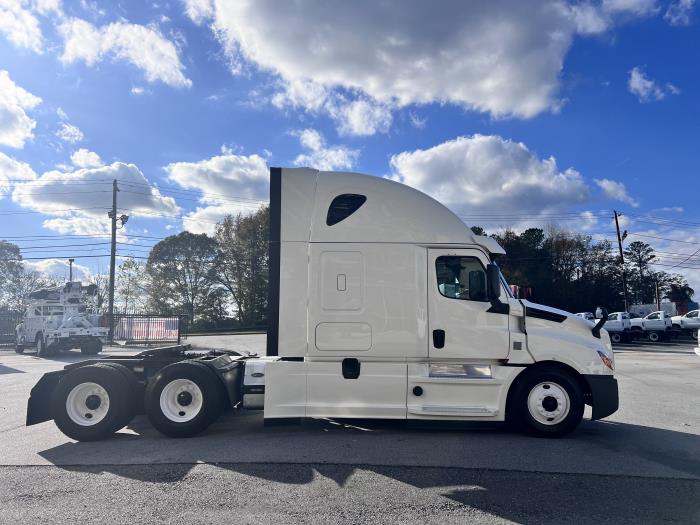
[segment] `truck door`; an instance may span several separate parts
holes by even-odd
[[[472,359],[503,359],[508,357],[510,340],[509,331],[509,316],[507,311],[496,311],[487,297],[486,278],[486,256],[478,250],[464,249],[428,249],[428,294],[430,339],[429,340],[429,355],[431,359],[453,358]]]

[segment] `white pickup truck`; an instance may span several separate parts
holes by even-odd
[[[649,341],[656,342],[663,338],[667,337],[672,329],[672,322],[671,317],[665,311],[656,311],[648,314],[648,315],[641,319],[641,327]],[[633,327],[638,326],[640,319],[631,319]]]
[[[607,321],[605,324],[605,329],[609,332],[612,343],[619,343],[629,339],[631,335],[631,329],[632,325],[630,315],[628,312],[613,312],[608,315]]]
[[[671,318],[673,328],[684,331],[689,331],[696,340],[698,337],[698,330],[700,327],[700,310],[693,310],[682,316],[675,316]]]

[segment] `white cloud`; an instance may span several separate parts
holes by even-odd
[[[331,116],[338,122],[338,130],[341,135],[347,135],[366,136],[373,135],[378,132],[385,133],[387,132],[392,122],[392,116],[391,111],[387,106],[375,103],[370,100],[363,99],[359,99],[352,102],[333,107],[330,111]]]
[[[0,0],[0,33],[4,34],[9,41],[15,46],[29,49],[37,53],[41,53],[43,44],[40,22],[30,8],[29,2],[25,0]]]
[[[573,169],[560,170],[554,158],[540,159],[523,144],[504,139],[498,136],[486,136],[477,134],[469,137],[459,137],[428,149],[403,152],[391,157],[392,177],[432,196],[459,214],[473,216],[497,213],[516,215],[520,212],[534,214],[563,210],[570,206],[586,202],[589,198],[589,190],[579,172]],[[478,218],[473,219],[478,224]]]
[[[390,110],[414,104],[449,103],[497,117],[529,118],[546,111],[557,111],[562,103],[559,97],[560,75],[566,55],[576,34],[600,33],[611,28],[618,18],[647,16],[653,12],[652,1],[632,0],[607,1],[600,4],[577,3],[571,6],[558,0],[531,2],[508,0],[497,2],[453,2],[441,4],[439,8],[429,2],[405,2],[400,5],[370,0],[346,2],[319,0],[234,2],[186,0],[186,13],[197,23],[207,21],[221,42],[235,74],[250,66],[274,73],[280,80],[284,90],[273,97],[272,104],[297,106],[312,111],[325,110],[333,116],[337,96],[363,101],[365,105],[351,106],[343,112],[346,117],[338,129],[347,134],[366,134],[385,131]],[[369,104],[376,110],[368,113]]]
[[[24,261],[24,265],[27,271],[35,271],[41,274],[49,277],[68,278],[70,273],[68,260],[62,259],[46,259],[39,261]],[[89,267],[73,262],[73,280],[86,280],[91,274]]]
[[[188,17],[198,24],[200,24],[210,17],[214,15],[214,4],[213,0],[185,0],[185,8]]]
[[[635,67],[629,72],[628,85],[629,92],[636,95],[641,103],[662,100],[668,94],[677,95],[681,92],[675,85],[668,83],[664,86],[659,85],[656,81],[648,77],[641,68]]]
[[[248,156],[235,154],[228,148],[222,146],[222,155],[195,162],[183,162],[171,163],[165,167],[169,180],[186,189],[198,190],[202,192],[199,201],[203,206],[183,217],[183,227],[194,233],[213,233],[216,223],[229,214],[251,213],[267,202],[269,193],[269,174],[265,158],[255,154]]]
[[[672,26],[686,26],[691,24],[691,14],[695,4],[695,0],[676,0],[670,3],[664,15],[664,19]]]
[[[627,190],[624,183],[604,178],[605,179],[595,179],[595,183],[599,186],[606,198],[626,203],[634,207],[638,207],[639,203],[627,193]]]
[[[12,185],[11,181],[24,180],[34,180],[37,176],[30,166],[26,163],[19,161],[0,152],[0,199],[9,192]]]
[[[62,14],[62,0],[33,0],[33,4],[35,11],[39,13],[44,15],[53,13],[60,15]]]
[[[56,133],[57,137],[66,142],[73,144],[81,141],[84,139],[84,135],[82,131],[76,126],[65,122],[62,122],[60,127]]]
[[[418,129],[424,129],[427,123],[427,117],[422,117],[415,113],[411,111],[409,114],[409,118],[411,125]]]
[[[352,168],[356,161],[359,155],[359,151],[350,149],[343,146],[327,146],[324,137],[317,131],[313,129],[305,129],[294,132],[294,136],[298,136],[300,143],[308,152],[300,154],[294,159],[293,163],[298,166],[306,166],[318,169],[324,171],[331,171]]]
[[[132,95],[138,96],[148,94],[152,93],[150,91],[150,90],[140,86],[133,86],[130,91]]]
[[[41,98],[35,96],[16,84],[10,77],[8,72],[0,69],[0,144],[16,148],[22,148],[26,140],[33,138],[33,130],[36,125],[36,121],[29,117],[26,112],[34,108],[41,103]]]
[[[109,222],[106,213],[111,208],[112,200],[111,184],[114,179],[118,180],[122,190],[118,195],[118,210],[132,217],[155,217],[176,215],[180,210],[172,197],[163,196],[157,188],[149,183],[143,174],[135,165],[115,162],[110,165],[94,168],[83,168],[71,172],[53,171],[46,172],[34,182],[16,185],[12,195],[13,201],[25,208],[56,217],[43,222],[44,227],[63,233],[86,234],[107,233]]]
[[[65,121],[67,121],[69,118],[66,112],[60,107],[59,106],[56,110],[56,113],[59,119]]]
[[[71,154],[71,161],[73,165],[79,168],[95,168],[103,166],[104,164],[98,154],[84,148],[80,148]]]
[[[583,230],[587,230],[587,231],[591,230],[597,226],[599,221],[598,217],[594,213],[590,211],[585,211],[580,214],[580,226]]]
[[[191,87],[191,81],[184,75],[184,66],[180,61],[177,46],[160,33],[157,28],[123,22],[116,22],[98,28],[84,20],[73,18],[63,22],[58,28],[64,40],[64,49],[60,59],[65,63],[84,61],[87,65],[92,66],[110,56],[115,59],[124,60],[143,70],[147,81],[152,82],[161,81],[173,87]]]
[[[657,0],[603,0],[601,7],[602,11],[610,14],[621,13],[630,14],[638,16],[646,16],[654,14],[659,10]]]

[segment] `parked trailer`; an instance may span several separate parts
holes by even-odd
[[[122,427],[138,412],[145,412],[157,430],[174,437],[193,436],[211,424],[224,409],[263,410],[265,422],[316,417],[459,421],[502,421],[539,436],[562,436],[574,430],[581,421],[586,403],[592,406],[592,419],[604,418],[619,408],[611,341],[603,327],[607,311],[595,325],[566,312],[514,298],[494,259],[505,252],[493,238],[475,235],[459,218],[435,200],[411,188],[386,179],[351,173],[321,172],[306,168],[270,169],[270,263],[267,356],[261,359],[229,352],[196,353],[186,346],[175,346],[134,356],[88,361],[45,375],[33,389],[28,408],[27,425],[53,419],[65,434],[79,440],[101,439]]]

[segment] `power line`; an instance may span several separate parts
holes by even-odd
[[[665,241],[681,243],[698,245],[700,242],[686,241],[684,240],[668,238],[643,234],[629,232],[628,235],[640,237],[645,238],[650,238],[660,240],[665,240]]]

